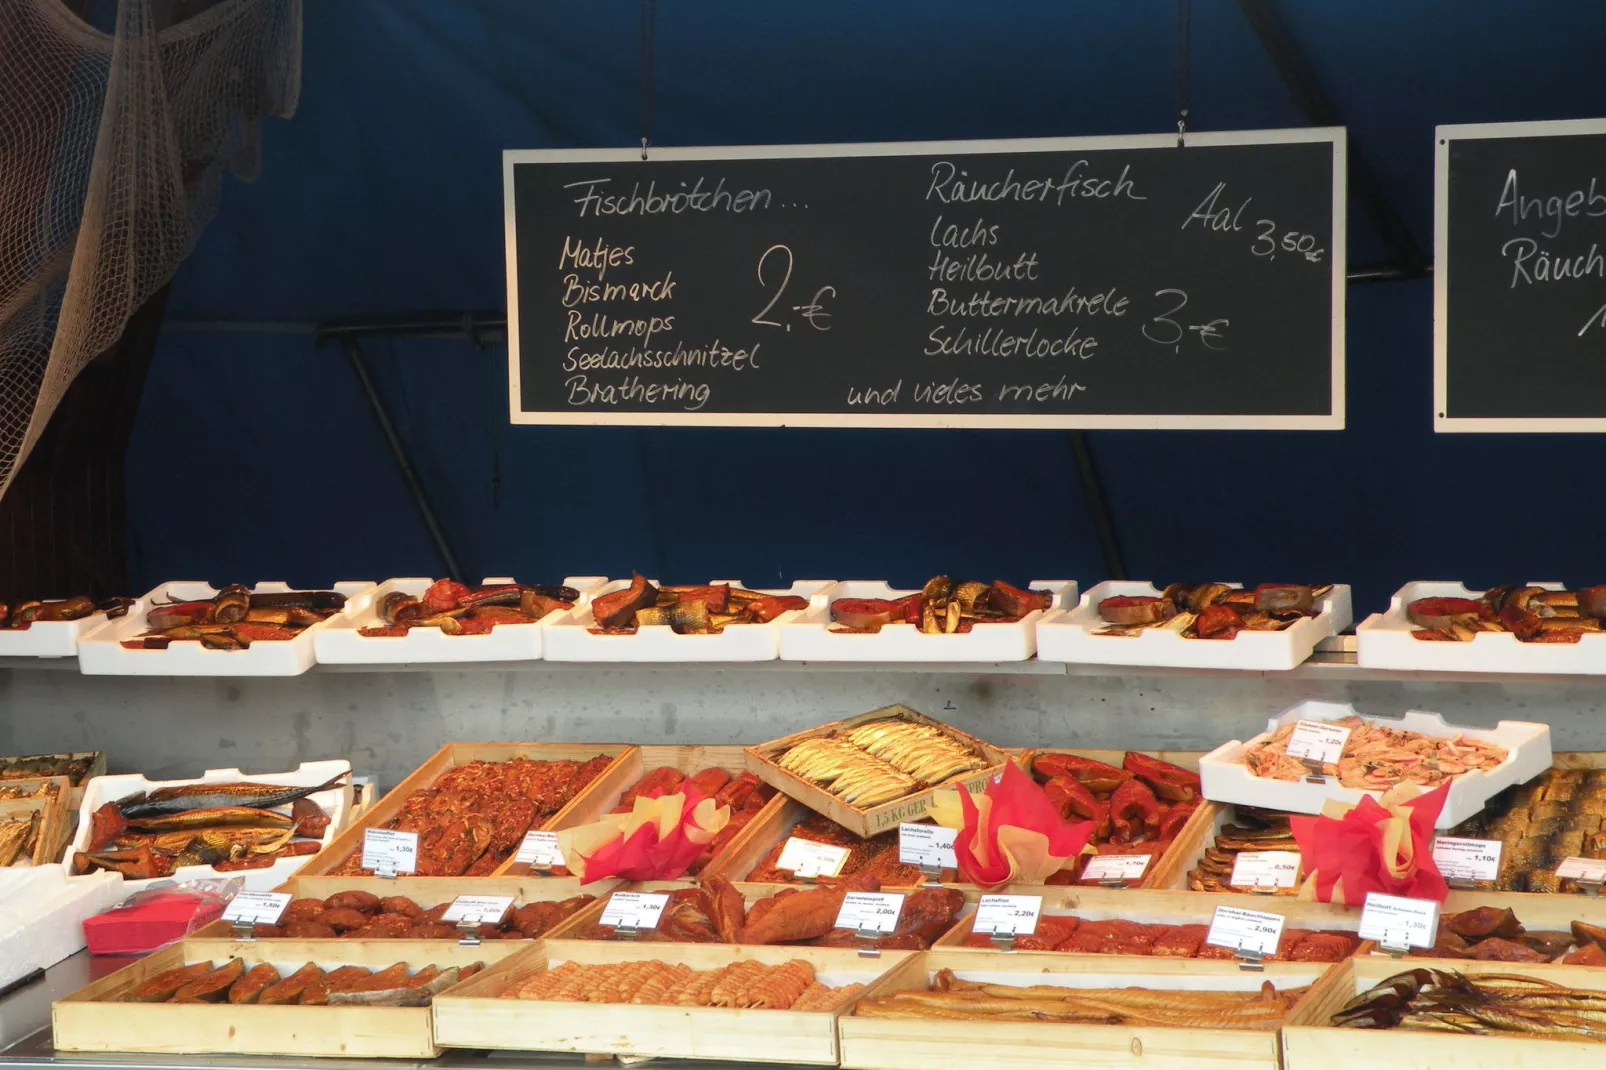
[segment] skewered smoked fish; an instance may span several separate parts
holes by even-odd
[[[1233,640],[1241,631],[1280,631],[1320,612],[1320,600],[1330,593],[1333,585],[1263,584],[1251,589],[1230,587],[1222,583],[1186,584],[1171,584],[1158,596],[1117,596],[1103,599],[1096,608],[1105,625],[1093,634],[1104,636],[1134,636],[1149,628],[1162,628],[1193,639]]]
[[[1015,624],[1030,613],[1051,608],[1052,592],[1018,588],[999,579],[989,584],[969,580],[955,585],[948,576],[937,576],[928,581],[920,592],[893,599],[835,599],[830,605],[833,632],[877,634],[883,626],[908,623],[924,634],[966,634],[978,625],[993,623]]]
[[[720,634],[727,625],[768,624],[786,612],[808,608],[808,600],[799,596],[765,594],[727,584],[672,586],[655,586],[636,572],[627,588],[596,597],[591,604],[596,634],[634,634],[639,627],[667,626],[678,634],[695,635]]]
[[[523,980],[499,994],[504,998],[566,1002],[598,1002],[672,1006],[829,1011],[858,995],[866,987],[860,983],[835,988],[816,981],[813,965],[803,959],[770,966],[747,959],[710,970],[696,970],[684,965],[645,960],[633,962],[585,965],[571,961]]]
[[[446,635],[471,635],[486,634],[499,624],[536,623],[554,611],[573,609],[580,593],[572,587],[508,583],[469,586],[449,579],[435,581],[418,599],[398,590],[381,596],[375,608],[381,624],[358,629],[361,636],[372,638],[391,638],[404,636],[413,628],[437,628]]]
[[[124,648],[162,650],[175,641],[196,641],[210,650],[243,650],[256,641],[285,641],[336,613],[344,606],[345,596],[333,591],[320,590],[256,593],[241,585],[230,585],[210,599],[156,604],[148,610],[145,623],[148,630],[137,637],[121,641]]]

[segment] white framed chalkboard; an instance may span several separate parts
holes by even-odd
[[[1441,432],[1606,432],[1606,119],[1439,126],[1435,133],[1434,427]]]
[[[984,141],[657,149],[507,151],[504,158],[511,420],[515,423],[852,427],[1338,429],[1344,425],[1345,132],[1335,128],[1189,134],[1184,148],[1170,135]]]

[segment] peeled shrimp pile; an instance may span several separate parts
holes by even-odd
[[[1351,730],[1338,764],[1324,763],[1322,773],[1336,777],[1342,786],[1357,789],[1385,789],[1406,781],[1429,789],[1452,777],[1477,769],[1492,769],[1507,759],[1505,748],[1464,736],[1440,737],[1385,727],[1352,715],[1331,723]],[[1296,726],[1292,723],[1280,727],[1269,739],[1248,746],[1240,760],[1257,776],[1294,782],[1308,773],[1303,762],[1286,754],[1286,745]]]

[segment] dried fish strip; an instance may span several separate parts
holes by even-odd
[[[1469,975],[1454,971],[1417,969],[1394,975],[1353,998],[1331,1017],[1332,1026],[1375,1029],[1402,1028],[1488,1033],[1520,1033],[1526,1036],[1606,1041],[1606,992],[1553,986],[1550,982],[1521,975]]]

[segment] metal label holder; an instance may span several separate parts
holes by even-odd
[[[874,940],[884,935],[879,929],[861,927],[856,928],[856,937],[861,940]],[[881,958],[881,949],[873,947],[859,947],[857,951],[860,958]]]
[[[617,939],[628,940],[637,940],[643,930],[637,925],[617,925],[614,929],[614,934]]]
[[[1606,880],[1577,879],[1576,882],[1585,895],[1589,897],[1600,897],[1602,893],[1603,884],[1606,884]]]
[[[235,941],[254,941],[254,922],[239,920],[230,922]]]
[[[1328,778],[1322,769],[1322,763],[1315,759],[1306,757],[1299,759],[1307,771],[1303,779],[1307,783],[1325,784]]]
[[[1245,947],[1235,948],[1235,957],[1242,972],[1264,972],[1264,954],[1260,949]]]
[[[932,863],[921,863],[918,868],[923,877],[925,877],[927,883],[933,886],[941,886],[941,881],[942,867]]]
[[[1449,888],[1455,890],[1476,890],[1477,881],[1470,878],[1459,877],[1457,878],[1446,878],[1446,883]]]
[[[1126,880],[1118,877],[1101,878],[1098,883],[1100,887],[1111,889],[1123,889],[1127,887]]]
[[[1274,885],[1264,885],[1256,884],[1249,888],[1250,894],[1266,896],[1276,896],[1278,893],[1278,886]]]
[[[1393,959],[1399,959],[1410,953],[1410,946],[1408,934],[1404,932],[1397,933],[1392,936],[1386,931],[1383,938],[1378,941],[1379,947]]]
[[[458,942],[460,946],[469,947],[479,947],[482,941],[479,932],[479,923],[464,920],[456,924],[460,934]]]
[[[398,877],[398,871],[393,860],[373,866],[375,876],[383,879],[394,880]]]
[[[1018,936],[1017,932],[996,930],[989,934],[989,941],[997,950],[1009,953],[1015,953],[1014,943]]]

